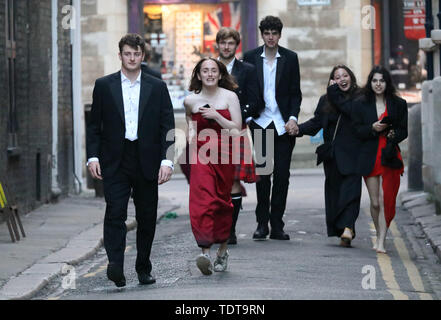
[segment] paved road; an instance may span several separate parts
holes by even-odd
[[[158,225],[152,254],[153,274],[157,279],[157,283],[150,286],[139,286],[134,269],[136,253],[135,232],[128,233],[125,267],[127,287],[119,290],[107,280],[105,272],[107,260],[103,249],[95,257],[76,267],[75,289],[63,290],[61,284],[72,284],[65,278],[55,279],[36,299],[153,299],[164,300],[185,299],[196,300],[252,299],[365,299],[370,300],[391,299],[439,299],[441,290],[441,274],[438,261],[407,211],[399,210],[389,233],[387,245],[388,255],[378,254],[372,250],[373,225],[366,209],[361,211],[356,227],[357,237],[353,242],[353,248],[341,248],[337,238],[327,238],[325,226],[323,191],[323,175],[312,175],[292,176],[285,219],[285,231],[291,235],[291,241],[270,240],[256,243],[251,238],[256,226],[254,212],[256,198],[254,185],[247,186],[248,196],[244,201],[244,209],[241,213],[238,224],[239,244],[231,247],[228,272],[216,273],[211,276],[203,276],[195,266],[195,258],[199,252],[191,232],[188,214],[188,188],[185,180],[175,180],[160,189],[176,202],[178,218],[169,220],[162,220]],[[368,208],[367,194],[365,189],[361,207]]]

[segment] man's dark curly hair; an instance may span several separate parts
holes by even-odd
[[[129,33],[122,37],[119,43],[119,49],[122,54],[123,45],[127,45],[132,48],[136,50],[138,49],[138,46],[140,48],[143,53],[145,53],[145,40],[138,34]]]
[[[279,17],[272,16],[266,16],[266,17],[262,19],[260,23],[259,28],[262,34],[265,30],[276,30],[280,33],[281,33],[283,26],[283,24]]]

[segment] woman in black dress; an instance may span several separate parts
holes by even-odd
[[[350,115],[352,107],[352,100],[358,92],[358,88],[354,74],[349,68],[343,65],[339,65],[333,68],[329,78],[327,94],[322,96],[314,113],[314,117],[299,126],[299,135],[315,135],[323,128],[324,143],[332,148],[320,147],[316,152],[318,156],[318,164],[323,160],[325,175],[325,198],[327,233],[329,237],[336,236],[341,238],[341,245],[347,247],[351,246],[351,241],[355,236],[355,223],[359,213],[361,194],[361,177],[356,170],[356,163],[360,142],[355,136]],[[323,148],[328,150],[323,152]]]
[[[398,97],[389,72],[384,67],[376,66],[371,71],[361,97],[355,101],[352,115],[357,136],[362,140],[358,164],[360,174],[364,177],[370,199],[370,209],[377,235],[377,239],[374,249],[379,253],[386,253],[384,244],[387,231],[395,214],[396,198],[400,184],[400,175],[404,172],[404,168],[398,144],[408,136],[407,128],[408,114],[406,101]]]

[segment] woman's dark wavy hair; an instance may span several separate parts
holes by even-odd
[[[334,78],[334,73],[339,69],[343,69],[349,74],[351,81],[351,86],[349,90],[344,94],[349,97],[353,97],[358,94],[359,94],[360,90],[355,75],[350,68],[345,65],[341,64],[337,64],[339,65],[334,66],[330,74],[327,84],[329,85],[330,81],[335,79]],[[327,106],[324,108],[325,112],[336,112],[337,108],[327,99]]]
[[[235,82],[234,78],[229,74],[225,65],[221,62],[213,58],[209,57],[205,57],[200,60],[196,65],[192,73],[191,81],[190,82],[189,91],[193,91],[197,94],[201,92],[202,88],[202,81],[198,79],[197,75],[200,74],[201,69],[202,65],[205,61],[211,60],[215,62],[218,67],[220,72],[221,78],[218,83],[218,86],[231,91],[234,91],[239,86]]]
[[[385,99],[393,99],[394,97],[398,97],[398,93],[396,88],[393,82],[390,74],[388,70],[382,66],[378,65],[373,67],[373,68],[369,74],[366,84],[362,89],[362,93],[366,99],[366,100],[370,102],[375,101],[375,92],[373,91],[371,83],[375,73],[381,74],[386,83],[386,88],[384,93]]]

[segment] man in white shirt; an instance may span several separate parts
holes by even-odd
[[[126,236],[126,225],[128,201],[132,192],[136,209],[137,231],[137,250],[136,269],[140,284],[151,284],[156,281],[151,275],[152,266],[150,260],[150,253],[156,226],[158,195],[158,185],[166,182],[170,179],[173,169],[173,141],[166,141],[167,133],[174,128],[174,118],[172,105],[167,88],[164,82],[141,72],[141,65],[144,55],[144,38],[135,34],[128,34],[119,41],[119,56],[122,62],[121,71],[96,80],[94,90],[90,120],[87,127],[87,143],[88,169],[93,178],[103,180],[104,194],[106,202],[106,209],[104,223],[104,244],[109,260],[107,275],[118,287],[126,286],[126,281],[123,271]]]
[[[265,106],[264,110],[257,116],[246,119],[251,130],[256,151],[264,157],[265,163],[260,163],[256,160],[257,171],[260,180],[256,183],[257,195],[256,217],[258,226],[253,236],[253,240],[265,240],[269,232],[268,221],[271,225],[270,239],[289,240],[289,235],[284,232],[283,216],[285,212],[289,183],[291,157],[295,144],[295,136],[298,132],[297,119],[300,109],[302,98],[298,57],[296,53],[278,45],[283,27],[281,20],[277,17],[267,16],[260,23],[259,28],[265,45],[244,54],[244,61],[252,64],[256,67],[261,96]],[[267,168],[269,162],[273,162],[274,167],[272,173],[264,172],[259,172],[259,168]],[[266,137],[272,133],[274,137],[269,147],[267,144]],[[258,137],[257,132],[262,132],[262,142]],[[273,175],[273,185],[271,189],[271,175]]]

